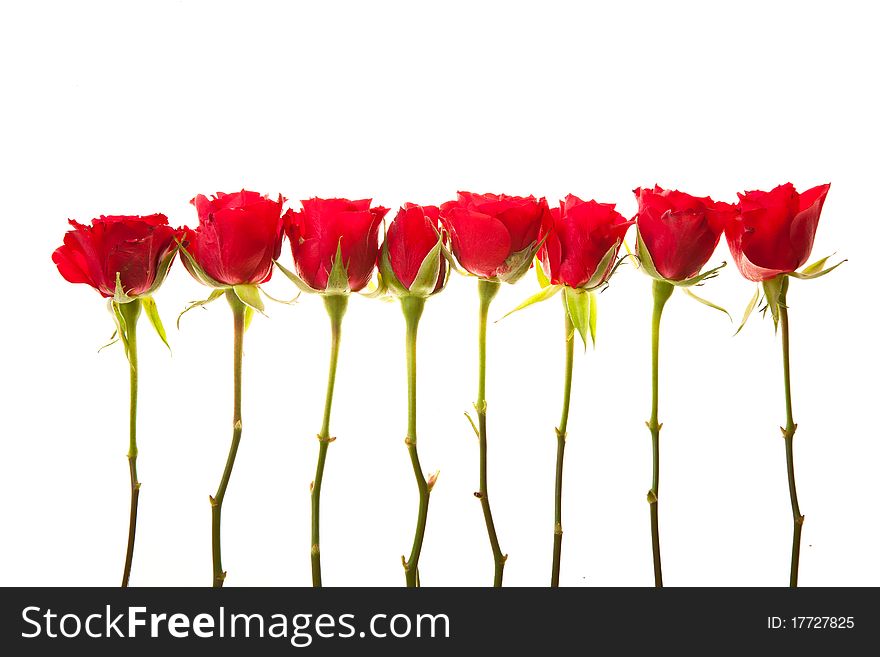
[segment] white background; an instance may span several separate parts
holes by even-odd
[[[0,584],[116,585],[121,575],[128,519],[127,370],[121,347],[97,353],[113,326],[96,292],[64,282],[49,259],[72,217],[84,222],[99,214],[165,212],[175,225],[197,221],[188,200],[197,194],[246,188],[297,199],[313,196],[373,197],[384,205],[445,202],[459,189],[613,200],[627,216],[636,212],[632,188],[655,183],[729,201],[742,189],[766,189],[791,179],[800,189],[832,181],[813,256],[836,252],[850,261],[825,279],[790,284],[797,479],[805,523],[801,569],[802,585],[878,585],[876,381],[878,361],[874,288],[878,127],[876,14],[869,3],[741,2],[724,9],[714,3],[447,2],[283,2],[9,3],[0,11],[0,177],[3,181],[2,447],[0,461]],[[787,585],[791,522],[780,425],[784,419],[779,341],[770,321],[755,317],[739,337],[725,317],[676,293],[664,315],[661,366],[662,476],[659,514],[667,585]],[[177,263],[156,298],[174,348],[172,357],[141,321],[140,476],[143,483],[132,585],[207,585],[211,582],[209,493],[215,491],[229,446],[232,384],[230,311],[223,301],[189,314],[175,331],[176,313],[207,294]],[[651,585],[652,574],[647,493],[650,484],[649,383],[650,280],[625,266],[600,299],[598,349],[577,355],[565,474],[563,585]],[[313,477],[326,374],[328,329],[320,298],[304,296],[295,307],[271,306],[246,335],[243,440],[224,508],[223,553],[228,585],[309,585],[309,483]],[[410,551],[418,498],[405,446],[404,322],[396,304],[353,297],[346,317],[322,507],[323,580],[329,585],[403,585],[400,555]],[[510,586],[549,583],[556,425],[560,408],[563,358],[562,309],[557,298],[490,327],[488,392],[491,497]],[[420,332],[420,453],[425,470],[442,469],[432,498],[421,568],[423,585],[485,585],[491,583],[492,558],[477,500],[477,442],[463,417],[476,393],[476,280],[453,276],[447,290],[428,302]],[[732,265],[701,291],[739,317],[753,290]],[[538,288],[531,274],[517,286],[505,286],[491,310],[495,319]],[[278,275],[266,289],[290,297],[294,287]],[[712,263],[730,258],[723,242]]]

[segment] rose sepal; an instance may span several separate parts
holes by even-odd
[[[260,290],[259,286],[252,284],[239,284],[231,287],[237,298],[246,306],[264,315],[265,307],[260,295]]]
[[[156,275],[152,285],[139,296],[146,297],[152,296],[164,281],[166,279],[172,263],[180,247],[180,243],[177,241],[175,247],[160,261],[156,271]]]
[[[598,288],[605,286],[618,267],[623,263],[624,257],[620,257],[606,277],[605,273],[619,250],[621,242],[618,240],[608,250],[596,268],[592,276],[584,285],[580,286],[580,289],[592,291]]]
[[[596,293],[588,289],[563,286],[564,294],[565,308],[574,329],[580,335],[586,352],[588,344],[587,339],[588,335],[595,348],[597,311]],[[573,336],[566,336],[570,339]]]
[[[216,300],[225,294],[225,288],[215,288],[206,299],[192,302],[178,315],[176,324],[178,329],[180,328],[180,321],[182,316],[194,308],[204,306]]]
[[[845,259],[830,267],[825,268],[826,263],[834,254],[822,258],[807,266],[799,272],[792,272],[788,275],[801,280],[813,280],[829,273],[848,260]]]
[[[119,336],[125,347],[127,357],[129,352],[128,341],[128,336],[123,334],[121,327],[125,325],[125,306],[130,313],[129,324],[133,317],[136,322],[141,310],[144,311],[157,334],[167,348],[171,350],[167,338],[167,334],[161,321],[155,301],[148,292],[135,296],[130,295],[124,291],[121,281],[121,274],[117,271],[114,296],[108,300],[108,306],[113,314],[116,325],[114,336]],[[165,267],[165,275],[170,264],[170,259]],[[149,290],[154,290],[159,286],[155,284]],[[102,349],[116,341],[111,338],[111,342]]]
[[[140,298],[143,310],[149,320],[151,325],[168,350],[172,351],[167,339],[167,334],[165,330],[155,301],[152,296],[142,296]]]
[[[116,328],[115,334],[123,344],[125,354],[131,366],[135,367],[132,358],[130,343],[130,339],[131,331],[134,329],[141,312],[142,304],[140,298],[135,298],[127,302],[123,303],[118,302],[114,299],[108,300],[108,309],[113,317]]]
[[[729,312],[721,306],[699,296],[688,288],[701,285],[706,281],[715,277],[728,264],[724,261],[718,266],[690,278],[679,281],[667,279],[658,273],[653,263],[652,257],[637,230],[636,245],[636,256],[644,272],[655,280],[666,282],[676,287],[682,288],[686,295],[702,304],[719,311],[725,314],[732,320]]]
[[[346,264],[344,264],[341,249],[341,237],[337,245],[337,251],[332,261],[327,283],[326,288],[319,293],[326,296],[341,295],[348,296],[351,292]]]
[[[565,287],[561,285],[548,285],[529,297],[510,311],[501,317],[498,321],[502,320],[514,313],[524,309],[530,306],[547,300],[553,297]]]
[[[408,295],[409,291],[400,281],[395,274],[391,265],[386,238],[383,242],[380,255],[378,268],[379,272],[380,287],[384,288],[383,293],[390,293],[395,296],[402,297]]]
[[[313,288],[295,273],[286,268],[276,259],[273,264],[292,282],[298,287],[300,291],[310,294],[320,294],[322,291]]]
[[[438,240],[422,261],[409,289],[401,282],[393,271],[388,250],[387,241],[383,242],[382,250],[379,261],[379,279],[387,292],[401,298],[411,296],[422,298],[427,298],[442,290],[448,281],[449,275],[449,267],[445,272],[443,282],[438,289],[437,285],[442,261],[446,257],[443,252],[444,246],[442,236],[438,232]]]
[[[503,267],[503,272],[497,275],[491,280],[495,280],[506,283],[513,284],[522,278],[531,267],[537,253],[547,238],[547,233],[539,240],[533,241],[529,246],[517,252],[512,253],[505,261]]]
[[[779,310],[784,303],[785,296],[789,285],[789,278],[787,274],[783,274],[762,282],[764,297],[766,303],[763,309],[764,314],[769,308],[774,325],[774,331],[778,328],[780,314]]]
[[[209,287],[225,289],[231,287],[210,277],[196,260],[183,245],[178,239],[177,243],[180,250],[183,254],[189,267],[187,267],[195,278],[201,283]]]
[[[657,271],[652,258],[638,231],[636,232],[636,255],[640,261],[640,265],[645,273],[656,280],[665,281],[677,287],[690,287],[701,284],[706,281],[717,276],[721,269],[727,265],[726,261],[720,265],[690,278],[679,280],[666,279]]]

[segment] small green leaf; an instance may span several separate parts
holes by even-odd
[[[826,269],[819,271],[814,271],[808,274],[806,269],[801,272],[792,272],[788,275],[801,280],[813,280],[829,273],[848,260],[842,260],[842,261]],[[820,261],[813,264],[819,264]]]
[[[704,305],[717,310],[727,315],[731,322],[733,321],[732,318],[726,309],[707,300],[697,295],[688,287],[684,287],[683,290],[685,294]]]
[[[587,336],[590,331],[591,318],[590,317],[591,303],[590,299],[591,293],[586,290],[570,288],[566,286],[564,289],[564,303],[573,326],[581,336],[585,351],[587,346]]]
[[[734,335],[737,335],[742,330],[750,316],[759,302],[760,298],[761,286],[758,285],[751,299],[745,309],[741,322]]]
[[[319,291],[313,288],[293,272],[289,270],[276,260],[273,262],[277,268],[292,282],[302,291],[308,293],[319,293]]]
[[[540,259],[535,258],[535,264],[537,279],[541,288],[546,288],[551,284],[549,279],[544,271],[542,264]]]
[[[247,285],[244,284],[232,286],[237,297],[246,305],[263,314],[264,314],[265,307],[261,298],[258,286],[254,285]]]
[[[346,265],[343,261],[341,246],[342,237],[340,238],[337,247],[337,252],[332,261],[331,270],[329,274],[326,288],[324,294],[349,294],[350,290]]]
[[[255,313],[253,308],[246,304],[244,314],[244,331],[246,332],[249,328],[253,319]]]
[[[151,324],[162,341],[169,350],[171,350],[164,327],[160,318],[156,304],[152,297],[149,296],[141,298],[142,306]]]
[[[559,285],[550,285],[530,297],[513,309],[500,318],[499,321],[518,311],[537,303],[544,301],[550,298],[560,291],[564,287]]]
[[[225,289],[214,289],[207,299],[191,302],[179,315],[176,324],[179,330],[180,320],[183,315],[194,308],[204,306],[216,300],[225,294]]]
[[[440,270],[442,241],[438,239],[435,245],[427,255],[421,264],[414,280],[409,289],[410,294],[417,296],[428,297],[436,288]]]

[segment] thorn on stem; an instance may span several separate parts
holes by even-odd
[[[440,469],[433,473],[429,473],[428,478],[427,476],[426,483],[428,492],[431,492],[440,474]]]
[[[798,425],[795,422],[789,432],[785,427],[780,427],[780,431],[781,431],[785,439],[792,439],[796,431]]]
[[[483,496],[481,492],[480,491],[476,491],[472,494],[478,499],[483,499]]]

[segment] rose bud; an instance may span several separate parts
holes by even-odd
[[[195,230],[186,228],[183,243],[185,256],[183,262],[188,271],[203,284],[217,288],[258,285],[271,279],[273,262],[280,254],[283,224],[280,212],[284,199],[279,195],[276,201],[256,192],[243,190],[232,194],[218,193],[211,199],[199,194],[191,202],[198,212],[199,224]]]
[[[735,206],[721,202],[716,202],[708,197],[695,197],[679,191],[663,189],[655,185],[654,189],[637,188],[634,192],[638,200],[637,239],[638,255],[646,272],[654,278],[678,284],[691,285],[711,276],[717,269],[702,275],[698,274],[714,252],[726,223],[736,212]]]
[[[615,264],[616,257],[628,228],[636,222],[626,219],[615,210],[615,205],[582,200],[570,193],[558,207],[550,210],[552,221],[545,223],[541,229],[540,237],[544,242],[537,255],[551,284],[567,286],[571,288],[592,289],[605,283]]]
[[[388,209],[380,206],[370,207],[372,199],[350,200],[338,198],[328,199],[314,198],[302,201],[303,211],[285,214],[285,229],[290,242],[297,275],[282,269],[295,283],[307,291],[329,294],[344,294],[361,291],[369,282],[377,262],[379,226]]]
[[[444,245],[439,226],[439,207],[405,203],[389,226],[379,257],[379,268],[383,284],[393,293],[399,296],[411,295],[425,297],[440,291],[446,284],[449,269],[443,253]]]
[[[738,194],[740,214],[728,222],[725,231],[727,241],[733,258],[739,270],[746,279],[758,282],[769,280],[781,274],[791,273],[806,263],[811,252],[820,215],[830,184],[820,185],[799,194],[791,183],[785,183],[768,192],[752,191]]]
[[[444,203],[440,209],[441,218],[450,233],[453,251],[459,263],[465,270],[478,277],[489,280],[513,283],[523,276],[530,266],[539,246],[538,237],[541,225],[549,219],[549,209],[546,199],[489,194],[482,195],[459,191],[457,200]]]
[[[65,234],[63,245],[54,251],[52,258],[62,276],[69,282],[91,284],[105,299],[117,296],[131,298],[151,295],[164,281],[176,251],[175,230],[168,225],[167,217],[161,213],[147,216],[103,216],[92,220],[91,226],[68,221],[74,229]]]

